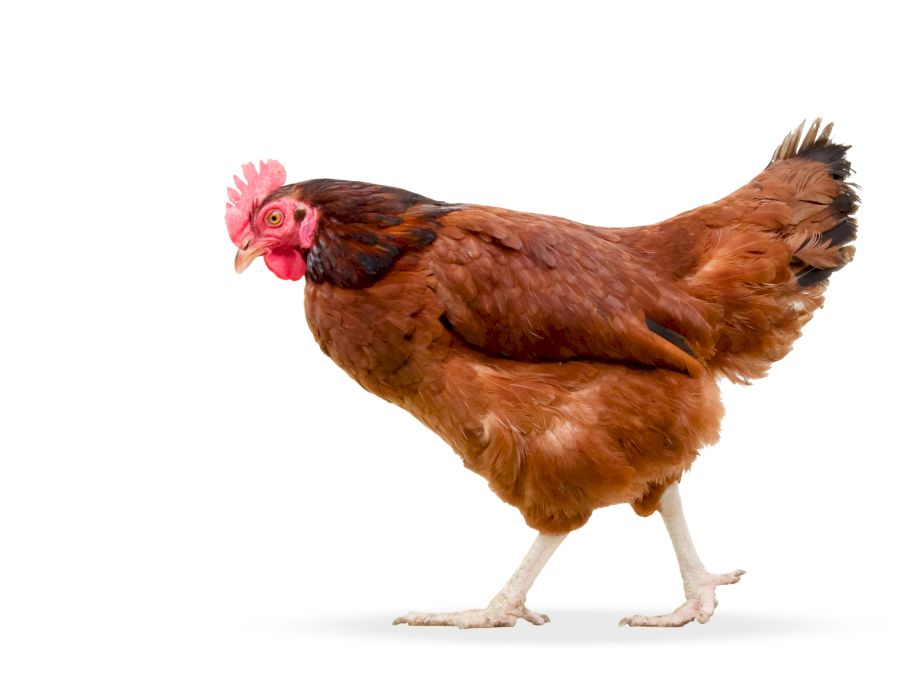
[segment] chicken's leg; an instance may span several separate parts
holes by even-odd
[[[412,612],[394,620],[394,625],[405,623],[412,626],[456,626],[460,628],[506,627],[513,626],[520,617],[536,625],[541,625],[550,621],[548,616],[533,612],[525,607],[525,597],[539,573],[566,535],[555,535],[539,534],[520,566],[504,587],[494,598],[486,608],[447,613],[420,613]]]
[[[708,573],[697,553],[690,536],[684,516],[677,482],[673,483],[662,496],[658,510],[662,516],[675,550],[683,580],[686,599],[684,603],[670,614],[655,616],[634,615],[621,620],[619,625],[663,627],[680,627],[694,620],[705,624],[713,614],[716,606],[715,589],[718,585],[735,584],[745,572],[739,569],[722,575]]]

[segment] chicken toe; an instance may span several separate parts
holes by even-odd
[[[741,569],[725,574],[707,574],[706,578],[689,589],[686,601],[674,611],[668,614],[655,616],[635,615],[623,618],[619,623],[620,626],[663,627],[680,627],[695,620],[699,623],[707,623],[712,616],[718,603],[715,596],[715,588],[720,585],[727,585],[737,583],[745,572]]]
[[[461,629],[499,627],[512,627],[520,618],[536,625],[542,625],[551,621],[547,615],[534,612],[523,605],[517,607],[513,606],[499,607],[492,605],[484,609],[473,609],[459,612],[437,613],[425,613],[411,612],[394,620],[393,625],[404,624],[412,626],[455,626]]]

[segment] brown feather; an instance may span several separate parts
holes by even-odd
[[[725,199],[648,227],[601,230],[558,218],[472,205],[446,204],[393,188],[323,180],[287,187],[321,210],[323,224],[310,255],[317,266],[306,287],[306,318],[322,349],[366,389],[405,408],[447,441],[470,469],[482,475],[501,498],[519,508],[530,525],[546,533],[562,533],[583,525],[595,508],[626,501],[642,516],[653,512],[665,487],[678,480],[704,445],[716,441],[722,412],[716,378],[723,375],[741,383],[764,375],[771,364],[786,355],[823,297],[827,276],[852,258],[857,198],[849,182],[845,146],[833,145],[817,119],[802,137],[802,126],[784,138],[764,172]]]

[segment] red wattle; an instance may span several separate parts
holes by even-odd
[[[301,279],[304,275],[306,271],[306,264],[300,252],[295,249],[287,247],[279,247],[271,251],[263,257],[267,266],[275,275],[282,279],[295,281]]]

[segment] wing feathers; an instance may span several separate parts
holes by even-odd
[[[439,238],[429,250],[430,265],[446,320],[457,336],[485,353],[527,361],[585,359],[628,362],[698,374],[702,369],[701,356],[707,352],[712,332],[692,298],[677,290],[671,281],[656,274],[655,267],[638,252],[605,238],[606,231],[555,218],[468,205],[442,218]]]

